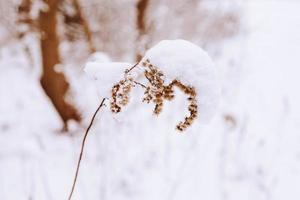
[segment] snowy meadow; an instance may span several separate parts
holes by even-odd
[[[248,200],[298,200],[300,196],[300,99],[299,59],[300,45],[300,2],[291,0],[284,1],[194,0],[183,1],[177,0],[124,0],[120,1],[88,0],[16,0],[10,1],[0,0],[0,200],[58,200],[62,199],[85,200]]]

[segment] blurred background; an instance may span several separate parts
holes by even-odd
[[[300,81],[299,77],[300,27],[300,2],[295,0],[185,0],[46,0],[0,0],[0,200],[46,200],[67,199],[72,183],[82,137],[90,119],[100,100],[94,85],[83,73],[84,64],[89,60],[136,62],[147,49],[164,39],[185,39],[197,44],[207,51],[216,64],[217,72],[222,89],[220,107],[214,118],[209,124],[183,139],[177,139],[175,133],[153,128],[153,124],[143,121],[144,134],[136,124],[119,124],[106,116],[97,118],[88,141],[74,199],[108,200],[134,199],[181,200],[185,199],[266,200],[299,199],[300,169]]]

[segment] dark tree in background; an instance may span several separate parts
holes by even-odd
[[[61,60],[59,49],[60,41],[57,32],[58,21],[57,16],[59,11],[65,16],[70,16],[66,21],[70,25],[72,21],[74,23],[72,24],[81,23],[84,28],[85,33],[89,33],[86,23],[82,16],[78,2],[75,0],[71,1],[72,5],[76,11],[72,16],[63,13],[63,9],[59,9],[64,1],[54,0],[43,0],[47,7],[46,9],[39,10],[39,14],[37,19],[32,18],[30,14],[32,7],[33,1],[29,0],[23,0],[18,7],[18,23],[21,25],[27,25],[27,29],[20,31],[19,37],[23,37],[27,33],[31,31],[35,31],[39,33],[40,37],[40,45],[42,65],[43,70],[40,82],[42,87],[54,106],[61,118],[64,124],[64,128],[66,129],[68,120],[74,119],[72,120],[80,121],[80,117],[75,107],[66,101],[65,96],[69,89],[69,85],[63,73],[58,70]],[[90,50],[94,51],[90,36],[87,36],[90,46]]]
[[[77,112],[75,108],[65,101],[65,96],[69,86],[63,74],[54,69],[61,63],[60,59],[59,50],[59,39],[57,35],[57,20],[58,0],[46,0],[45,2],[48,6],[48,10],[42,10],[39,17],[38,21],[39,27],[41,34],[41,53],[42,57],[43,73],[41,79],[41,84],[45,92],[51,100],[56,109],[61,117],[66,127],[67,121],[71,119],[78,121],[80,120],[79,114]]]
[[[92,53],[96,51],[96,49],[95,45],[93,41],[92,34],[89,24],[85,17],[78,0],[60,0],[59,3],[59,12],[63,17],[63,24],[65,29],[64,32],[66,38],[69,42],[73,42],[77,40],[83,39],[86,41],[86,45],[89,52],[88,53]]]
[[[137,45],[136,50],[137,48],[136,57],[136,61],[138,61],[142,58],[142,54],[146,45],[145,42],[144,40],[143,42],[143,37],[146,33],[146,13],[149,2],[149,0],[138,0],[136,6],[136,14],[137,18],[136,19],[138,35],[137,40]]]

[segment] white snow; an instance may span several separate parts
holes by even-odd
[[[106,53],[102,52],[95,52],[93,53],[89,56],[89,57],[87,61],[90,62],[112,62],[111,59]]]
[[[148,60],[157,67],[164,72],[166,84],[170,83],[172,80],[176,79],[180,80],[184,84],[194,87],[196,90],[198,103],[200,111],[199,118],[203,121],[209,121],[215,112],[218,104],[220,91],[216,75],[216,70],[213,62],[207,53],[203,49],[188,41],[184,40],[164,40],[148,50],[142,60],[143,61]]]
[[[133,65],[129,63],[119,62],[103,62],[95,61],[93,62],[88,62],[85,67],[84,70],[91,79],[95,80],[99,94],[103,97],[110,97],[110,93],[113,86],[117,83],[124,77],[124,73],[127,68],[131,68],[129,67]]]
[[[200,199],[217,200],[279,200],[286,199],[297,200],[300,195],[300,134],[300,99],[299,86],[300,18],[298,1],[252,1],[246,2],[243,22],[248,27],[246,34],[229,40],[223,47],[217,46],[221,55],[214,57],[218,75],[221,79],[222,88],[220,108],[211,122],[204,127],[193,126],[189,133],[177,134],[170,123],[181,119],[183,110],[181,111],[182,99],[176,98],[165,107],[158,119],[151,114],[154,105],[141,103],[141,89],[136,88],[128,105],[120,117],[112,115],[106,107],[99,113],[88,137],[75,193],[74,199],[145,200],[196,200]],[[44,94],[39,83],[39,77],[26,58],[26,54],[20,52],[22,48],[10,46],[0,47],[0,200],[57,199],[66,199],[71,186],[79,152],[80,144],[86,125],[67,135],[57,134],[60,127],[59,119],[50,102]],[[95,94],[95,89],[84,73],[80,72],[81,78],[73,77],[78,91],[78,98],[85,109],[82,110],[87,123],[100,100]],[[232,117],[233,121],[223,119],[225,115]],[[105,59],[101,62],[111,62]],[[104,64],[97,64],[97,68]],[[101,89],[100,94],[105,95]]]
[[[139,64],[148,59],[164,73],[165,84],[169,84],[172,80],[177,79],[188,86],[192,86],[196,89],[198,105],[200,110],[200,113],[197,121],[201,122],[208,122],[215,112],[218,104],[220,90],[217,83],[216,72],[215,67],[211,59],[206,52],[196,45],[185,40],[163,40],[147,51],[145,55]],[[123,78],[125,69],[129,69],[134,64],[117,62],[102,62],[100,61],[87,62],[85,69],[84,69],[88,76],[96,81],[97,88],[102,97],[110,97],[110,92],[112,88],[117,82]],[[135,77],[140,78],[142,77],[143,72],[140,67],[134,69],[132,73],[136,73]],[[183,101],[181,108],[185,106]]]

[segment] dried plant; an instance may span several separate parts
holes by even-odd
[[[144,102],[146,99],[149,104],[152,100],[155,104],[154,114],[159,115],[162,110],[163,106],[164,82],[164,76],[162,72],[163,71],[160,71],[147,60],[146,61],[142,63],[145,70],[144,71],[144,75],[145,77],[148,81],[150,85],[147,87],[149,88],[148,91],[146,89],[146,95],[144,98]]]
[[[129,94],[132,88],[133,84],[133,79],[129,78],[125,78],[125,79],[120,81],[116,84],[113,87],[111,92],[112,94],[112,99],[110,104],[111,106],[111,111],[114,113],[118,113],[121,111],[121,107],[127,105],[129,101]]]
[[[187,95],[188,95],[189,106],[188,107],[189,113],[190,111],[189,116],[185,117],[184,121],[180,122],[176,127],[179,131],[183,131],[184,130],[191,125],[196,118],[198,113],[198,109],[196,97],[196,93],[194,88],[189,86],[186,86],[179,81],[177,80],[173,80],[170,85],[171,87],[175,86],[177,87]]]
[[[189,105],[188,108],[189,112],[189,116],[186,116],[184,120],[178,123],[176,130],[183,131],[191,125],[196,118],[198,113],[198,109],[196,97],[196,92],[194,87],[185,85],[179,80],[176,79],[167,85],[164,85],[165,81],[165,77],[162,71],[157,67],[152,64],[148,58],[140,64],[144,70],[144,76],[148,81],[149,85],[144,85],[136,81],[130,76],[130,72],[137,66],[141,63],[137,63],[135,66],[128,70],[125,70],[124,79],[120,80],[118,83],[113,86],[111,94],[111,112],[117,113],[121,111],[122,107],[128,104],[130,92],[133,86],[137,85],[141,86],[145,89],[144,94],[143,102],[150,103],[154,103],[155,107],[153,112],[155,115],[159,115],[163,109],[164,101],[165,100],[171,101],[175,97],[174,92],[174,87],[178,88],[184,93],[188,96]]]
[[[89,128],[87,128],[82,141],[81,146],[80,154],[78,159],[77,166],[73,182],[71,190],[69,195],[68,200],[71,200],[73,195],[77,180],[79,172],[80,166],[82,159],[84,149],[86,140],[87,137],[90,129],[91,128],[97,114],[104,105],[106,98],[103,98],[100,104],[93,115],[88,127]]]
[[[189,127],[193,123],[197,116],[198,112],[197,100],[196,99],[197,95],[194,87],[185,85],[179,80],[175,79],[168,84],[169,85],[164,85],[165,79],[163,72],[159,70],[159,68],[155,66],[147,59],[141,63],[143,69],[144,69],[144,76],[146,80],[148,80],[149,85],[145,85],[137,81],[131,76],[130,72],[140,64],[140,63],[136,63],[134,66],[129,69],[125,70],[124,74],[124,78],[117,83],[112,87],[111,93],[110,110],[114,113],[118,113],[122,111],[122,107],[126,106],[129,102],[130,97],[130,93],[133,87],[137,85],[145,89],[144,93],[143,102],[150,103],[154,103],[155,107],[153,112],[155,115],[159,115],[163,109],[164,101],[165,100],[171,101],[175,96],[174,91],[174,87],[176,87],[182,91],[183,93],[187,95],[187,99],[189,102],[188,111],[189,109],[189,115],[185,117],[183,121],[179,122],[176,127],[177,130],[182,131]],[[103,106],[106,98],[103,98],[99,106],[95,112],[83,138],[75,175],[73,182],[72,188],[68,199],[71,200],[75,187],[78,175],[83,153],[86,139],[90,129],[96,116],[98,112]]]

